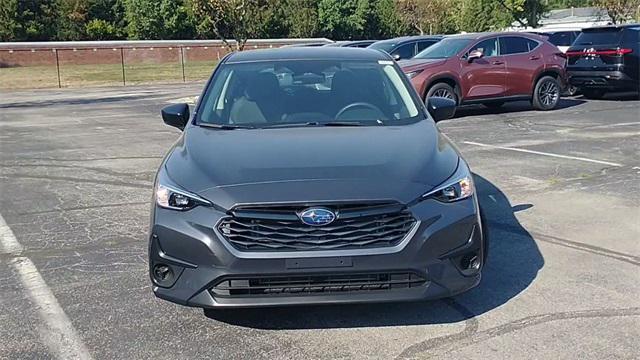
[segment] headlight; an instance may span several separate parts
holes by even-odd
[[[448,179],[444,184],[427,193],[422,196],[423,199],[431,198],[443,202],[453,202],[468,198],[473,195],[474,191],[473,180],[468,168],[464,162],[460,161],[457,169],[453,176]]]
[[[211,202],[195,194],[190,193],[186,191],[178,189],[174,187],[158,183],[155,193],[155,199],[158,206],[169,209],[182,211],[191,209],[199,205],[211,205]]]
[[[416,76],[422,72],[422,70],[417,70],[415,71],[414,71],[406,73],[406,76],[410,79],[414,78]]]

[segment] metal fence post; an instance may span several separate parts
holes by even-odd
[[[184,49],[181,45],[180,47],[181,61],[182,70],[182,74],[183,82],[186,82],[185,73],[184,55]]]
[[[120,48],[121,52],[121,60],[122,72],[122,76],[123,86],[126,86],[125,66],[124,65],[124,51],[122,47]]]
[[[53,49],[54,53],[55,53],[56,61],[57,77],[58,83],[58,87],[61,88],[61,80],[60,71],[59,60],[58,49]]]

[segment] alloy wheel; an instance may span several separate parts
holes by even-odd
[[[559,90],[558,85],[551,81],[545,81],[540,87],[538,93],[539,98],[541,103],[545,106],[549,107],[555,105],[559,98]]]
[[[437,97],[450,99],[455,101],[454,95],[449,90],[445,89],[436,89],[430,97]]]

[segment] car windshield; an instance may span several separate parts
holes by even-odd
[[[395,42],[384,41],[380,42],[376,42],[368,46],[368,48],[370,48],[383,51],[387,53],[390,53],[397,43]]]
[[[441,41],[427,48],[421,52],[417,54],[414,58],[421,59],[439,59],[452,57],[458,53],[468,45],[471,41],[471,39],[462,39],[448,38]]]
[[[287,61],[266,61],[224,64],[217,70],[199,109],[196,121],[198,125],[224,128],[257,127],[316,126],[325,125],[347,126],[376,125],[400,125],[419,121],[421,113],[411,94],[408,82],[392,61],[291,60]]]

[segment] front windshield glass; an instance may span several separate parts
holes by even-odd
[[[465,39],[447,38],[427,48],[421,52],[417,54],[414,58],[421,59],[439,59],[448,58],[453,56],[457,54],[467,46],[471,41],[471,39]]]
[[[391,61],[369,61],[293,60],[289,61],[264,61],[221,65],[204,97],[196,122],[203,126],[269,127],[303,125],[399,125],[413,122],[419,119],[419,111],[402,73],[398,71]]]

